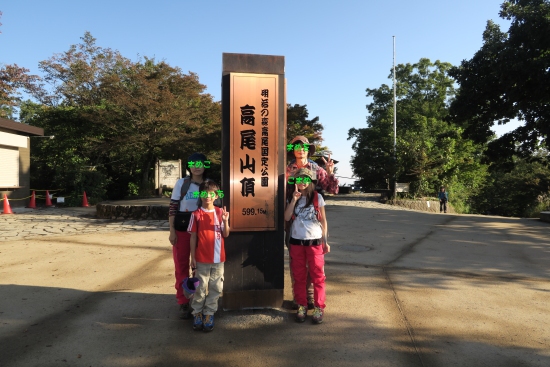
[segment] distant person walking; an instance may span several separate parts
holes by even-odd
[[[444,186],[441,186],[440,189],[440,193],[439,191],[438,196],[440,203],[440,213],[442,212],[446,213],[447,211],[448,194],[446,191]]]

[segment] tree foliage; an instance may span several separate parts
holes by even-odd
[[[17,109],[22,101],[23,92],[32,93],[36,93],[39,89],[38,83],[41,79],[36,75],[29,75],[29,69],[20,67],[16,64],[4,65],[0,67],[0,117],[11,119],[13,119]]]
[[[472,200],[473,211],[480,213],[506,216],[527,217],[538,217],[539,211],[550,210],[550,170],[546,161],[548,154],[547,150],[537,152],[541,159],[536,161],[515,156],[513,160],[513,168],[509,170],[498,169],[492,171],[487,184]]]
[[[538,149],[540,142],[549,147],[550,139],[550,0],[509,0],[501,4],[500,17],[512,21],[508,32],[500,31],[500,26],[489,20],[483,35],[483,45],[470,60],[464,60],[459,67],[452,68],[449,72],[456,80],[461,87],[451,107],[451,118],[464,127],[466,136],[482,143],[492,140],[493,134],[490,129],[495,123],[504,124],[515,118],[525,123],[513,131],[489,143],[489,161],[497,161],[515,154],[526,157]]]
[[[48,135],[53,135],[55,139],[34,139],[31,152],[31,180],[34,187],[44,188],[61,189],[60,196],[75,195],[81,194],[85,190],[92,201],[105,197],[111,180],[105,171],[105,167],[98,164],[100,153],[95,148],[94,141],[90,127],[94,126],[93,122],[87,119],[81,108],[70,106],[47,107],[37,104],[27,102],[23,104],[21,116],[24,121],[30,121],[34,126],[43,127]]]
[[[137,186],[142,194],[150,193],[154,163],[158,159],[183,159],[196,150],[207,154],[219,173],[221,132],[221,113],[220,104],[213,101],[212,97],[204,92],[205,86],[200,83],[196,74],[185,74],[179,69],[162,62],[147,58],[134,62],[124,57],[117,51],[97,46],[93,37],[87,32],[79,44],[40,63],[40,67],[45,75],[44,79],[50,88],[39,91],[35,96],[41,103],[40,107],[30,104],[25,106],[24,121],[45,129],[46,133],[56,135],[54,140],[43,144],[50,148],[33,151],[35,166],[33,177],[41,177],[49,169],[53,170],[48,177],[53,177],[61,183],[66,177],[59,165],[64,164],[71,173],[76,170],[101,172],[107,179],[109,197],[123,197],[134,191]],[[55,162],[57,152],[67,152],[70,156]]]
[[[319,121],[319,117],[317,116],[312,119],[309,119],[309,113],[307,109],[307,105],[292,104],[287,104],[287,136],[289,140],[298,135],[304,136],[313,144],[319,145],[323,140],[322,136],[323,126]]]
[[[221,104],[204,92],[205,86],[200,83],[197,75],[191,72],[187,74],[165,62],[146,57],[133,61],[121,55],[119,51],[98,46],[94,37],[87,31],[79,43],[41,62],[39,66],[44,75],[42,86],[37,77],[25,75],[26,69],[3,69],[12,74],[9,85],[15,88],[23,88],[33,96],[38,103],[29,101],[21,103],[20,117],[23,122],[44,128],[46,135],[55,135],[55,140],[41,139],[33,142],[31,180],[36,187],[62,187],[66,193],[80,194],[84,190],[91,196],[98,198],[108,197],[114,199],[137,194],[146,195],[152,193],[154,164],[157,159],[185,159],[194,151],[205,153],[211,162],[210,177],[219,180],[221,157]],[[288,135],[306,135],[313,144],[322,141],[322,125],[317,117],[310,120],[306,105],[288,105]],[[14,94],[18,89],[9,89],[10,107],[20,103],[19,95]]]
[[[462,138],[460,127],[446,122],[448,115],[448,103],[455,94],[453,80],[448,75],[450,64],[423,58],[416,64],[401,64],[396,66],[397,122],[397,160],[394,162],[393,131],[393,90],[385,84],[375,89],[367,89],[367,96],[373,99],[368,106],[367,128],[350,129],[348,139],[355,139],[352,147],[355,152],[351,162],[355,174],[360,177],[363,185],[372,188],[386,188],[386,179],[395,176],[399,182],[410,182],[412,196],[426,196],[433,195],[441,184],[446,185],[456,201],[466,205],[468,193],[477,190],[482,183],[486,172],[486,167],[480,163],[482,147]]]

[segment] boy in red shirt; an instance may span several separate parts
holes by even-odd
[[[228,221],[229,214],[224,206],[223,210],[214,206],[214,202],[218,196],[219,188],[214,181],[203,181],[200,185],[199,190],[202,206],[193,212],[189,224],[188,231],[191,235],[190,243],[191,261],[192,268],[196,268],[195,276],[199,279],[200,283],[195,293],[191,303],[194,319],[193,330],[212,331],[214,326],[214,315],[218,307],[218,300],[223,289],[224,264],[225,260],[224,239],[231,232]]]

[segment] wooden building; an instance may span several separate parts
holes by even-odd
[[[30,197],[30,157],[31,137],[44,136],[44,129],[7,119],[0,118],[0,194],[3,199],[5,193],[10,201],[10,207],[23,207],[28,204],[29,200],[17,200]]]

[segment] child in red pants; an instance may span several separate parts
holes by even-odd
[[[290,247],[289,254],[292,259],[291,265],[294,276],[294,289],[298,310],[296,316],[296,322],[304,322],[307,314],[307,298],[306,285],[308,270],[314,287],[314,307],[312,318],[313,324],[319,324],[323,322],[326,296],[325,289],[324,254],[330,252],[330,247],[327,242],[327,235],[328,231],[323,199],[321,195],[315,191],[315,176],[312,171],[306,168],[301,168],[294,173],[295,186],[293,195],[285,209],[285,221],[292,220],[289,243]]]

